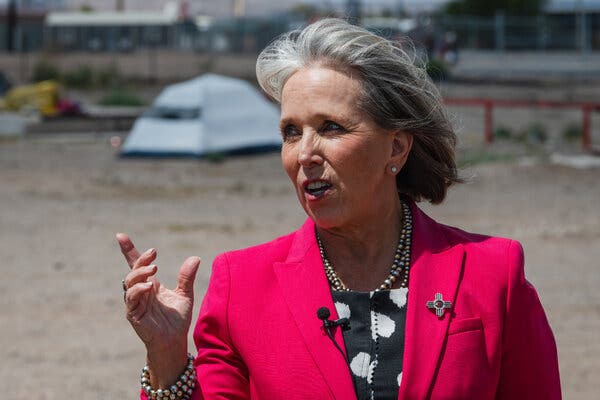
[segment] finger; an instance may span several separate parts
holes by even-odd
[[[134,262],[140,257],[140,253],[137,250],[127,234],[123,233],[117,233],[116,236],[117,242],[118,242],[122,253],[125,257],[127,262],[132,269],[134,265]]]
[[[126,288],[132,287],[138,283],[143,283],[147,281],[148,277],[154,275],[157,271],[157,265],[148,265],[150,266],[139,267],[141,268],[134,269],[125,277],[124,282]]]
[[[144,317],[148,309],[149,298],[151,291],[151,289],[141,295],[135,309],[130,310],[127,314],[127,318],[131,323],[138,324]]]
[[[201,261],[199,257],[190,257],[185,260],[180,269],[178,276],[178,283],[177,290],[181,292],[188,297],[193,299],[193,287],[196,275]]]
[[[135,311],[139,304],[141,299],[145,294],[149,292],[153,285],[154,284],[150,281],[142,283],[139,283],[129,288],[128,289],[125,294],[125,301],[127,312],[128,320],[131,315],[131,313]]]
[[[142,253],[134,263],[132,269],[133,270],[150,265],[156,258],[157,257],[157,253],[155,249],[151,248]]]

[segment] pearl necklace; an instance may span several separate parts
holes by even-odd
[[[400,280],[400,286],[404,288],[408,287],[408,281],[410,262],[412,231],[412,216],[409,206],[402,202],[403,223],[398,244],[391,269],[389,274],[382,284],[374,291],[389,290],[396,281]],[[328,280],[332,289],[336,291],[350,291],[350,288],[345,285],[337,274],[326,256],[322,243],[318,234],[315,228],[316,237],[320,253]]]

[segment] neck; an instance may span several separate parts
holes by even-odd
[[[376,214],[369,216],[368,220],[350,226],[328,229],[316,228],[330,263],[342,281],[352,290],[369,291],[378,288],[390,272],[402,227],[402,208],[399,199],[396,205],[388,208],[383,213],[381,208]]]

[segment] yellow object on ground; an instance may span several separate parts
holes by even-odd
[[[0,99],[0,109],[4,109],[14,111],[36,111],[45,117],[57,116],[58,112],[57,104],[60,85],[56,81],[48,80],[33,84],[17,86],[8,91],[4,98]]]

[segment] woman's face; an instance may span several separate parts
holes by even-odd
[[[388,207],[397,207],[398,201],[396,191],[395,174],[390,171],[392,165],[402,168],[412,142],[412,136],[403,133],[384,130],[371,121],[357,106],[361,90],[360,82],[346,74],[322,67],[310,67],[298,71],[289,78],[282,91],[280,127],[283,136],[282,157],[283,166],[295,187],[299,201],[308,215],[322,228],[337,228],[362,223],[380,212],[389,212]]]

